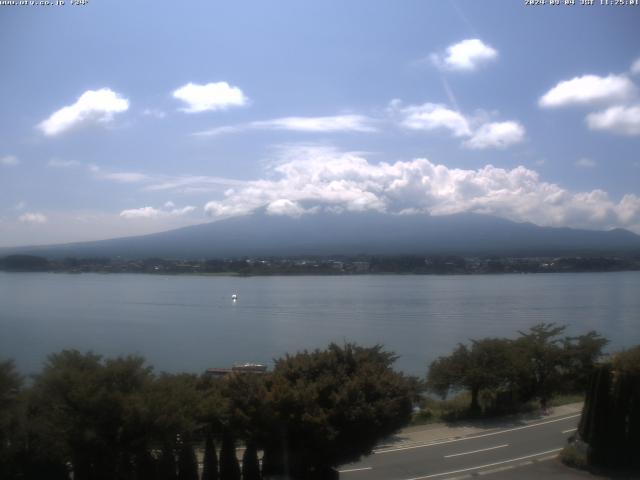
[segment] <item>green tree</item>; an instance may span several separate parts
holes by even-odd
[[[20,422],[21,392],[23,381],[22,377],[17,373],[13,361],[9,360],[0,363],[0,478],[12,478],[17,475],[19,448],[17,444],[21,441]]]
[[[144,365],[144,359],[137,357],[125,357],[103,361],[100,356],[90,353],[82,354],[76,351],[65,351],[50,356],[41,374],[36,377],[30,399],[31,415],[28,422],[38,424],[38,436],[52,445],[60,444],[60,451],[72,464],[75,479],[109,479],[128,475],[134,467],[131,459],[146,446],[148,431],[141,408],[143,391],[152,378],[151,368]]]
[[[241,476],[240,468],[236,454],[235,440],[234,439],[231,432],[227,429],[225,429],[223,434],[220,458],[220,480],[240,480]]]
[[[381,346],[367,348],[348,343],[342,346],[333,343],[325,350],[307,351],[277,359],[269,384],[267,398],[273,410],[275,422],[272,426],[271,441],[265,447],[265,457],[263,461],[263,474],[286,471],[295,478],[315,478],[328,473],[335,466],[357,460],[360,456],[370,453],[377,442],[408,423],[412,410],[410,382],[403,375],[393,371],[391,367],[396,358],[394,354],[383,350]]]
[[[180,447],[178,453],[178,480],[198,480],[198,468],[196,455],[193,447],[190,442],[184,441]]]
[[[513,341],[493,337],[480,340],[472,340],[470,347],[460,343],[451,355],[439,358],[431,364],[427,377],[427,388],[438,395],[445,397],[451,390],[467,389],[471,394],[470,411],[475,414],[480,412],[479,396],[482,389],[489,389],[496,390],[509,387],[515,375],[512,367],[514,358]]]
[[[610,342],[594,331],[587,332],[587,334],[575,337],[565,337],[562,343],[562,347],[564,351],[564,358],[562,367],[564,371],[562,382],[563,389],[574,392],[585,392],[589,385],[589,380],[598,360],[602,357],[604,347]]]
[[[252,441],[247,444],[245,450],[243,454],[242,465],[242,480],[260,480],[260,470],[256,444]]]
[[[612,362],[598,365],[592,375],[591,380],[578,430],[579,436],[589,444],[588,460],[591,465],[620,469],[629,469],[634,472],[640,471],[640,345],[632,350],[615,355]]]
[[[205,441],[205,449],[204,454],[203,465],[202,480],[218,480],[219,477],[218,472],[218,463],[215,446],[211,433],[207,433]]]
[[[518,379],[518,386],[523,399],[538,398],[543,408],[546,408],[547,403],[552,394],[560,389],[562,385],[562,369],[566,362],[565,351],[562,346],[563,341],[559,336],[567,328],[553,323],[541,323],[532,327],[526,332],[519,332],[521,336],[515,341],[516,351],[516,364]]]
[[[159,459],[158,474],[160,480],[177,480],[177,466],[176,462],[174,449],[172,444],[167,443],[162,446],[161,454]]]

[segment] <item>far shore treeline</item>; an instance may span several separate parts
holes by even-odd
[[[0,270],[19,272],[112,273],[189,274],[214,275],[340,275],[363,274],[485,274],[508,273],[547,273],[640,271],[640,255],[612,256],[593,255],[553,257],[501,256],[496,255],[477,257],[446,255],[423,256],[417,255],[362,255],[350,256],[340,255],[330,256],[208,258],[204,259],[170,259],[157,257],[138,259],[99,257],[82,258],[72,257],[52,259],[34,255],[15,254],[0,258]]]
[[[337,478],[336,467],[370,453],[376,444],[434,406],[427,392],[443,395],[471,395],[459,415],[471,416],[494,415],[517,411],[534,400],[544,409],[553,397],[560,394],[584,394],[594,373],[608,359],[602,352],[608,341],[594,331],[575,337],[564,336],[564,327],[551,324],[538,324],[514,339],[485,338],[458,345],[451,353],[432,362],[424,381],[392,370],[396,356],[379,345],[365,348],[351,343],[333,344],[322,350],[306,351],[276,359],[273,371],[260,374],[235,372],[221,378],[208,375],[155,373],[141,356],[106,358],[69,349],[49,356],[41,371],[28,380],[20,376],[12,361],[0,362],[0,479],[69,479],[72,472],[74,480],[99,479],[260,479],[285,474],[294,479]],[[636,354],[628,363],[640,360]]]

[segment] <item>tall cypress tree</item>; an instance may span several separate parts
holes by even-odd
[[[136,454],[135,459],[135,464],[136,478],[139,480],[155,480],[157,477],[157,462],[147,449],[145,449]]]
[[[257,455],[257,447],[253,441],[249,441],[244,452],[242,462],[242,476],[243,480],[260,480],[261,477],[259,463]]]
[[[179,449],[178,460],[178,480],[198,480],[198,470],[197,461],[194,449],[190,442],[184,442]]]
[[[632,396],[628,423],[629,427],[628,436],[628,447],[631,460],[631,467],[640,471],[640,374],[635,374],[630,377],[630,382],[632,386]]]
[[[175,458],[173,448],[169,445],[165,444],[162,449],[162,453],[159,462],[159,472],[158,476],[160,480],[177,480],[177,471]]]
[[[231,434],[228,429],[224,429],[220,457],[220,480],[240,480],[241,476],[240,469],[236,455],[235,442]]]
[[[593,417],[591,423],[590,428],[585,439],[590,446],[589,455],[589,463],[595,465],[604,465],[606,462],[606,452],[608,439],[610,406],[610,399],[611,382],[612,378],[610,365],[602,365],[598,370],[596,384],[593,394],[594,395],[592,413]]]
[[[218,467],[218,461],[217,459],[215,445],[213,441],[212,435],[208,433],[205,440],[205,447],[203,465],[202,480],[219,480]]]

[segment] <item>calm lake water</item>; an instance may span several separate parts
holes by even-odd
[[[48,354],[68,347],[109,355],[140,353],[158,370],[200,372],[209,367],[225,367],[237,362],[258,362],[271,364],[272,359],[289,352],[326,346],[330,341],[354,341],[364,345],[381,343],[401,356],[395,367],[412,374],[424,374],[430,361],[451,351],[458,342],[489,336],[517,337],[517,332],[540,322],[555,322],[568,325],[568,334],[579,334],[595,329],[611,340],[610,348],[617,349],[640,344],[640,272],[581,274],[439,276],[254,277],[250,278],[108,274],[0,273],[0,358],[13,358],[22,372],[37,372]],[[240,295],[236,304],[231,301],[232,292]]]

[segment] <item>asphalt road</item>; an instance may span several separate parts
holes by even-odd
[[[486,475],[505,471],[506,469],[548,459],[556,455],[566,444],[567,438],[575,431],[580,415],[573,414],[567,416],[550,419],[520,426],[494,430],[465,437],[426,444],[394,447],[390,446],[376,451],[371,455],[356,463],[342,466],[340,470],[340,478],[346,480],[419,480],[456,478],[479,474]]]

